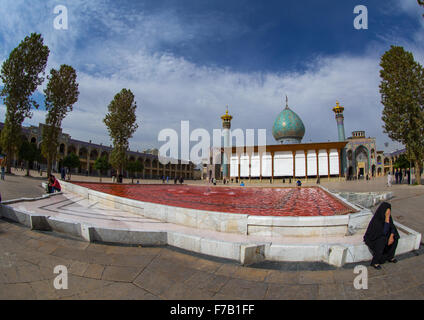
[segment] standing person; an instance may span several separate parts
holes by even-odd
[[[378,208],[370,222],[364,237],[364,241],[370,250],[373,256],[371,263],[371,266],[377,269],[381,269],[380,265],[388,261],[394,263],[398,262],[394,257],[398,242],[400,237],[391,217],[391,205],[384,201]]]
[[[409,168],[407,171],[408,183],[409,184],[411,184],[411,176]]]
[[[167,185],[169,181],[169,177],[167,175],[166,180]]]
[[[1,180],[6,180],[4,179],[5,177],[5,171],[6,161],[6,157],[2,157],[4,158],[1,161]]]
[[[395,184],[398,184],[399,178],[399,173],[397,168],[395,171]]]
[[[162,179],[163,185],[165,182],[165,176],[163,174]]]
[[[389,171],[387,178],[388,187],[391,187],[392,180],[392,176],[390,172]]]
[[[402,184],[403,176],[403,172],[401,168],[399,171],[399,184]]]

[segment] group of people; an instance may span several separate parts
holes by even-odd
[[[410,184],[411,182],[411,175],[410,170],[407,170],[403,173],[401,169],[395,169],[394,175],[394,179],[396,184],[402,184],[402,182],[404,177],[407,178],[407,184]],[[387,178],[387,183],[389,187],[392,185],[393,181],[393,176],[391,172],[389,172]]]
[[[174,184],[178,184],[177,183],[179,180],[180,184],[183,184],[184,180],[181,175],[179,178],[175,177],[174,180]]]
[[[184,180],[182,176],[178,177],[180,178],[176,177],[174,179],[174,184],[177,184],[179,182],[181,184],[183,184]],[[169,176],[162,176],[162,182],[163,184],[168,183],[169,183]]]
[[[403,172],[402,173],[402,169],[396,169],[394,174],[395,178],[395,183],[398,184],[402,184],[402,181],[404,177],[407,178],[407,182],[409,185],[410,181],[410,176],[411,178],[410,170],[406,170]]]

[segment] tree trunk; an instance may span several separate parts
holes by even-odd
[[[7,150],[6,163],[6,171],[9,175],[11,172],[12,156],[12,148],[10,148]]]
[[[52,171],[52,160],[50,156],[48,156],[47,159],[47,177],[49,177]]]
[[[26,176],[30,176],[30,161],[27,161],[27,169]]]
[[[422,166],[420,161],[416,161],[415,164],[415,175],[416,183],[419,185],[421,185],[421,170]]]

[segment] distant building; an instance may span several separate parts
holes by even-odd
[[[59,139],[59,147],[57,153],[57,157],[53,165],[56,171],[60,170],[61,166],[61,162],[66,155],[73,153],[78,155],[81,163],[80,167],[75,169],[75,173],[91,175],[98,175],[99,173],[94,168],[94,162],[99,158],[105,156],[109,159],[110,154],[112,150],[112,146],[105,146],[101,144],[96,144],[89,140],[89,142],[74,139],[68,134],[60,132]],[[164,165],[159,162],[157,153],[157,149],[148,149],[150,153],[130,151],[127,151],[128,161],[134,161],[139,160],[144,164],[144,171],[139,175],[143,178],[159,178],[163,176],[171,178],[182,176],[185,179],[194,179],[194,173],[195,165],[191,162],[187,164],[182,164],[180,160],[178,164],[168,164]],[[40,123],[38,127],[34,126],[26,127],[22,127],[22,132],[29,142],[34,143],[40,146],[42,138],[42,129],[44,125]],[[17,155],[13,155],[13,159],[16,164],[21,162]],[[46,160],[40,163],[41,168],[46,168]],[[0,123],[0,133],[4,126],[4,123]]]
[[[227,178],[244,179],[265,179],[269,180],[280,179],[284,179],[288,180],[297,178],[312,179],[319,177],[343,177],[342,155],[347,141],[308,143],[301,143],[305,132],[305,127],[301,119],[294,111],[289,108],[287,98],[286,99],[286,106],[278,115],[273,126],[272,131],[274,138],[281,144],[265,146],[256,146],[248,148],[225,148],[225,152],[230,159],[229,165],[230,169]]]
[[[384,157],[384,173],[386,174],[390,171],[393,175],[395,171],[394,165],[398,159],[401,155],[406,154],[406,150],[404,147],[403,149],[397,150],[393,152],[385,154]],[[415,167],[414,163],[411,163],[411,174],[415,176]],[[422,168],[424,168],[424,163],[423,161]]]
[[[346,152],[347,162],[347,175],[348,179],[355,178],[359,178],[374,177],[382,174],[383,167],[381,163],[381,158],[379,158],[380,164],[379,163],[377,154],[381,157],[382,152],[377,153],[376,147],[376,140],[377,139],[365,136],[365,131],[353,131],[351,137],[347,138]]]
[[[157,156],[158,156],[159,152],[160,151],[156,148],[152,148],[154,149],[149,149],[143,150],[143,152],[141,153],[147,154],[151,154]]]

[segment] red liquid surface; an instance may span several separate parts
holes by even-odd
[[[341,215],[355,212],[355,210],[323,190],[317,187],[287,188],[221,187],[151,184],[126,185],[76,182],[75,184],[91,189],[109,194],[136,200],[172,206],[203,210],[264,216],[326,216]]]

